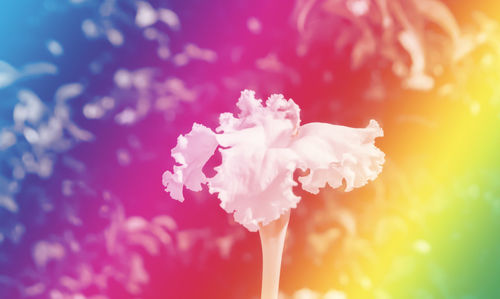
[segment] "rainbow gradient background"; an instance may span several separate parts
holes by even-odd
[[[243,1],[215,0],[140,1],[126,0],[21,0],[0,2],[0,298],[175,298],[257,298],[260,292],[261,260],[259,236],[240,227],[218,205],[218,199],[206,191],[195,193],[185,190],[186,202],[172,201],[161,184],[162,173],[174,165],[170,153],[178,135],[187,133],[194,121],[215,129],[219,113],[236,112],[235,103],[242,89],[253,89],[261,99],[278,92],[300,105],[302,123],[317,121],[363,128],[373,118],[382,125],[385,135],[376,142],[386,155],[384,170],[377,180],[351,192],[325,189],[315,196],[296,190],[303,198],[297,209],[293,210],[285,247],[280,287],[284,299],[394,298],[500,298],[500,4],[496,1],[439,1],[453,14],[462,35],[476,42],[460,60],[449,59],[450,38],[426,14],[413,11],[406,0],[387,0],[393,10],[405,15],[419,33],[426,52],[426,72],[435,80],[432,88],[404,88],[404,78],[395,74],[394,64],[411,65],[411,56],[396,38],[401,26],[388,33],[380,25],[380,1],[358,0]],[[376,47],[353,66],[355,44],[371,26]],[[52,119],[61,120],[63,134],[42,146],[40,130]],[[20,105],[42,116],[36,121],[20,121],[14,110]],[[159,17],[151,24],[139,26],[137,14],[140,6]],[[22,102],[23,91],[35,93],[44,108]],[[349,15],[349,7],[369,8],[360,16]],[[297,25],[305,8],[309,10],[302,30]]]

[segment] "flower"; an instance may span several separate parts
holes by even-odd
[[[345,180],[346,192],[364,185],[369,181],[375,179],[381,171],[384,160],[384,153],[374,146],[375,137],[383,136],[383,132],[376,121],[371,120],[368,126],[360,129],[321,123],[311,123],[300,126],[299,106],[290,99],[286,101],[282,95],[274,94],[269,97],[264,106],[261,100],[255,98],[255,91],[243,90],[237,104],[240,112],[237,117],[230,113],[222,113],[219,119],[220,125],[215,132],[195,122],[190,133],[178,136],[177,145],[171,152],[178,165],[174,166],[173,172],[167,171],[163,174],[163,185],[172,198],[183,202],[183,186],[194,191],[200,191],[203,184],[208,184],[210,194],[218,193],[222,208],[229,213],[234,213],[234,219],[251,231],[257,231],[260,225],[267,225],[295,206],[301,199],[291,191],[298,184],[293,178],[294,170],[299,169],[309,172],[298,179],[304,190],[316,194],[327,184],[333,188],[339,188]],[[223,162],[215,168],[216,174],[209,178],[203,173],[203,167],[218,148]]]

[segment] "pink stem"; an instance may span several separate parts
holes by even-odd
[[[263,260],[262,282],[261,299],[277,299],[278,297],[280,272],[282,256],[287,228],[290,216],[290,211],[287,212],[278,219],[265,226],[261,226],[259,230],[261,241]]]

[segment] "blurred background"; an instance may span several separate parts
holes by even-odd
[[[377,180],[353,192],[325,189],[315,196],[297,191],[303,198],[297,209],[293,209],[286,242],[280,286],[282,299],[409,298],[499,298],[500,253],[500,102],[500,5],[497,1],[383,0],[211,0],[19,0],[0,3],[0,298],[103,299],[112,298],[258,298],[260,293],[261,254],[258,234],[246,231],[218,206],[219,200],[206,191],[195,193],[185,190],[186,201],[182,204],[170,198],[161,183],[162,173],[174,165],[170,153],[178,135],[187,133],[194,121],[215,128],[219,112],[235,112],[235,103],[242,89],[254,89],[263,100],[271,93],[281,93],[301,106],[302,123],[318,121],[364,128],[373,117],[383,126],[386,135],[376,143],[386,154],[385,168]]]

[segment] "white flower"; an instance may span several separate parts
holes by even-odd
[[[364,185],[370,180],[374,180],[381,171],[384,160],[384,153],[374,146],[375,137],[383,136],[383,132],[376,121],[372,120],[366,128],[359,129],[322,123],[311,123],[300,126],[299,107],[291,99],[286,101],[282,95],[271,95],[263,107],[261,99],[256,99],[253,91],[246,90],[241,93],[237,106],[241,111],[236,118],[230,113],[220,114],[220,125],[215,131],[195,123],[190,133],[184,136],[179,136],[177,145],[171,152],[177,164],[172,172],[166,171],[163,175],[163,183],[173,199],[183,201],[183,186],[194,191],[200,191],[203,184],[208,184],[210,193],[218,193],[222,208],[229,213],[234,213],[235,220],[251,231],[257,231],[260,225],[266,225],[297,205],[301,199],[292,192],[292,187],[297,185],[292,176],[296,168],[309,172],[306,176],[298,177],[303,189],[316,195],[327,183],[333,188],[340,187],[345,180],[346,192]],[[215,168],[217,174],[210,178],[206,177],[202,169],[218,147],[222,157],[222,164]]]

